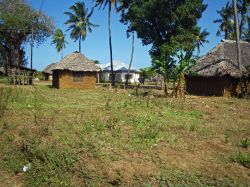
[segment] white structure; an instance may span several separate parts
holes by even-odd
[[[126,75],[128,72],[129,65],[126,64],[120,61],[113,60],[113,70],[115,74],[115,81],[118,82],[126,82]],[[100,73],[99,74],[99,80],[100,82],[104,82],[111,81],[111,68],[110,63],[106,64],[99,64],[99,66],[101,69]],[[131,67],[130,72],[130,73],[132,76],[129,81],[131,83],[135,83],[139,82],[140,75],[140,71],[136,69],[133,67]]]

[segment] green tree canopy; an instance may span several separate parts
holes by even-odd
[[[186,30],[196,26],[198,19],[202,17],[202,12],[206,9],[206,5],[204,5],[202,0],[142,0],[132,1],[124,0],[123,5],[129,7],[122,14],[121,21],[128,25],[128,32],[137,32],[137,36],[142,39],[144,45],[152,44],[156,46],[159,46],[165,43],[170,42],[170,38],[181,33],[183,29]]]
[[[219,23],[219,27],[217,32],[217,36],[222,36],[222,33],[224,33],[224,38],[227,39],[235,39],[236,35],[235,33],[234,22],[234,14],[233,9],[232,2],[227,2],[226,5],[216,12],[219,14],[219,18],[215,20],[214,19],[214,23]],[[237,3],[238,10],[239,26],[240,38],[243,40],[248,40],[248,35],[250,28],[250,21],[249,23],[250,17],[250,1],[248,0],[238,0]]]
[[[137,32],[137,36],[141,39],[144,45],[152,45],[150,52],[152,59],[152,65],[156,72],[162,75],[167,83],[171,79],[180,79],[180,75],[189,68],[192,63],[193,65],[193,53],[195,49],[199,50],[203,43],[207,42],[206,38],[208,34],[205,29],[203,32],[200,27],[197,26],[198,21],[201,17],[203,12],[207,6],[203,2],[203,0],[139,0],[135,1],[129,0],[122,0],[122,6],[127,7],[122,11],[121,22],[129,26],[127,32]],[[167,93],[167,87],[165,83],[165,93]]]
[[[53,36],[52,43],[53,44],[55,45],[57,52],[62,52],[62,57],[60,58],[63,58],[63,49],[67,48],[66,47],[67,42],[68,43],[65,38],[65,34],[62,33],[64,32],[60,29],[57,29],[54,34]]]
[[[81,1],[77,2],[69,8],[72,11],[70,12],[65,12],[65,14],[69,16],[69,19],[64,23],[67,25],[69,25],[68,30],[71,30],[70,37],[76,41],[79,40],[79,52],[81,52],[81,41],[84,41],[86,37],[87,33],[87,31],[92,32],[92,27],[94,27],[98,26],[90,22],[90,19],[93,13],[93,9],[89,12],[88,8],[86,8],[84,2],[79,2]]]
[[[29,42],[33,32],[33,39],[38,45],[42,43],[47,38],[52,35],[54,28],[53,20],[41,12],[37,11],[27,4],[20,0],[1,0],[0,3],[0,51],[4,59],[5,64],[10,63],[19,65],[23,65],[24,61],[24,55],[25,53],[21,46],[26,42]]]

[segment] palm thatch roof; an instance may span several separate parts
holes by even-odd
[[[56,64],[57,63],[52,63],[48,65],[43,71],[43,72],[48,74],[52,74],[52,70],[53,68]]]
[[[78,52],[75,52],[71,54],[62,59],[61,61],[54,66],[53,65],[52,71],[57,70],[66,70],[80,72],[78,71],[89,72],[96,72],[100,71],[100,68],[92,61],[88,59],[82,54]]]
[[[194,74],[199,76],[206,77],[221,77],[227,75],[228,75],[235,78],[239,78],[241,75],[238,67],[237,60],[236,45],[235,41],[229,40],[222,40],[222,42],[220,43],[214,48],[210,51],[204,56],[198,59],[196,64],[191,70]],[[240,43],[241,49],[242,61],[242,65],[241,67],[245,76],[248,76],[248,72],[246,68],[246,67],[250,65],[250,43],[241,41]]]

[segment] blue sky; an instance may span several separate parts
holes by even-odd
[[[102,63],[109,63],[109,47],[108,40],[107,19],[108,13],[107,9],[101,10],[96,9],[92,17],[91,22],[100,26],[95,28],[94,28],[92,33],[88,33],[86,40],[82,44],[82,51],[88,59],[98,60]],[[64,23],[67,19],[67,16],[63,14],[73,3],[79,0],[45,0],[43,11],[54,20],[56,27],[61,29],[66,33],[68,44],[64,52],[64,56],[78,50],[78,43],[70,39],[69,32],[66,32],[67,27]],[[127,38],[126,31],[126,26],[120,23],[119,20],[120,16],[114,12],[112,12],[111,24],[113,48],[113,60],[120,60],[126,63],[129,63],[131,52],[131,38]],[[202,28],[207,30],[210,34],[208,38],[209,43],[204,45],[204,46],[201,50],[201,55],[204,54],[220,42],[221,38],[216,36],[218,25],[214,24],[212,21],[219,17],[216,11],[225,5],[228,0],[203,0],[208,6],[199,22],[199,24]],[[44,43],[39,46],[34,48],[33,67],[38,70],[42,70],[49,64],[53,62],[58,62],[62,54],[58,54],[55,48],[51,43],[51,38],[48,38]],[[148,53],[150,49],[150,46],[143,46],[140,39],[135,38],[135,49],[133,65],[134,67],[139,68],[150,66],[151,62],[151,59]],[[36,9],[40,8],[42,0],[26,0],[30,5]],[[90,8],[94,6],[93,0],[84,0],[86,7]],[[30,62],[29,53],[30,49],[28,44],[25,47],[28,57],[28,62]]]

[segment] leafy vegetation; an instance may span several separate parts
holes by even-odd
[[[72,12],[65,12],[66,15],[69,16],[69,19],[64,23],[69,26],[68,29],[68,30],[72,30],[71,31],[70,37],[76,41],[79,40],[79,53],[81,53],[81,42],[85,40],[87,33],[88,32],[92,32],[92,27],[94,27],[98,26],[90,22],[90,19],[93,13],[93,9],[89,12],[88,8],[85,7],[85,4],[86,3],[78,1],[80,2],[77,2],[69,8]]]
[[[106,88],[101,87],[94,91],[62,90],[52,89],[46,86],[22,87],[11,87],[1,86],[0,101],[5,103],[0,120],[0,170],[10,177],[21,176],[12,180],[0,177],[0,181],[3,185],[9,181],[23,183],[27,186],[98,186],[102,185],[147,186],[175,185],[184,186],[212,186],[219,184],[226,186],[227,184],[246,185],[248,180],[247,171],[231,162],[225,162],[225,158],[229,158],[238,146],[237,139],[242,139],[249,136],[249,115],[244,115],[249,112],[249,100],[241,100],[233,98],[220,98],[220,104],[217,98],[186,98],[185,103],[183,99],[159,98],[157,90],[152,90],[149,96],[143,97],[143,93],[134,97],[134,90],[125,90],[110,91]],[[243,155],[235,155],[233,162],[248,165],[248,149],[240,148]],[[25,174],[22,170],[23,166],[30,166]],[[224,143],[223,135],[227,134],[227,143]],[[237,107],[237,115],[231,108]],[[240,128],[235,126],[236,121]],[[242,115],[239,121],[238,115]]]
[[[10,64],[19,65],[25,65],[25,52],[23,48],[23,44],[30,41],[34,39],[37,44],[40,44],[50,36],[52,35],[54,28],[53,21],[49,17],[42,13],[34,9],[29,5],[23,1],[19,0],[4,0],[0,2],[0,52],[3,57],[4,64],[6,65]]]
[[[206,7],[202,0],[191,1],[173,0],[165,1],[161,0],[139,1],[130,1],[124,0],[123,4],[125,4],[126,9],[122,13],[121,21],[128,26],[128,32],[136,32],[138,37],[141,39],[144,45],[152,44],[152,48],[150,52],[152,59],[152,65],[155,71],[164,77],[165,85],[165,94],[168,95],[167,84],[171,79],[177,80],[176,90],[179,90],[184,71],[189,68],[193,63],[193,54],[194,50],[204,43],[208,34],[205,30],[201,32],[201,28],[196,25]]]
[[[249,155],[245,155],[244,153],[239,152],[236,154],[235,155],[232,159],[232,161],[240,164],[248,168],[250,168],[250,157]]]
[[[224,34],[224,39],[234,39],[235,41],[236,35],[236,34],[234,26],[234,15],[233,6],[231,2],[227,2],[226,5],[216,12],[219,14],[220,18],[215,20],[214,19],[214,23],[220,23],[219,28],[217,32],[217,36],[221,36],[223,32]],[[249,27],[248,20],[250,19],[250,15],[248,10],[250,6],[250,2],[247,0],[239,0],[238,2],[237,0],[237,5],[239,12],[238,11],[239,23],[239,30],[240,38],[243,40],[249,40],[248,31],[249,33]]]
[[[63,31],[61,29],[57,29],[54,34],[53,38],[52,43],[53,44],[56,46],[57,52],[62,52],[61,59],[63,59],[63,51],[66,47],[67,42],[68,43],[65,38],[66,37],[64,33],[63,35]]]
[[[248,148],[250,145],[250,140],[247,138],[243,139],[240,141],[240,146],[244,148]]]

